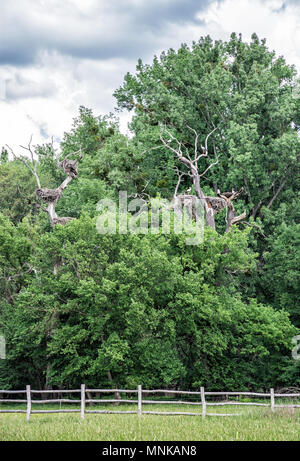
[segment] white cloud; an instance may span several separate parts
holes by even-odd
[[[266,38],[269,49],[275,50],[278,55],[284,55],[290,64],[295,64],[300,70],[300,54],[298,47],[300,40],[300,6],[298,2],[278,0],[221,0],[217,1],[203,0],[151,0],[128,0],[125,4],[119,0],[104,1],[100,0],[21,0],[17,2],[1,0],[0,38],[0,146],[7,143],[15,147],[28,141],[32,133],[36,142],[45,142],[47,136],[61,138],[64,132],[70,128],[73,119],[77,114],[79,105],[84,105],[93,109],[96,114],[105,114],[113,110],[116,103],[112,95],[113,91],[120,86],[127,71],[134,72],[137,60],[140,56],[147,62],[151,62],[153,55],[171,47],[178,48],[182,42],[190,43],[209,33],[213,39],[227,40],[232,32],[242,33],[245,40],[249,40],[252,33],[256,32],[260,38]],[[121,129],[125,131],[129,115],[124,113],[121,117]],[[7,98],[3,98],[6,82]]]
[[[201,12],[196,16],[205,22],[204,30],[214,38],[228,38],[231,32],[241,32],[245,40],[249,40],[254,31],[261,38],[266,38],[269,49],[275,50],[277,55],[284,55],[289,64],[295,64],[300,70],[300,54],[298,45],[300,41],[300,5],[296,3],[288,3],[281,0],[238,0],[224,0],[222,3],[214,2],[206,12]]]
[[[21,67],[15,68],[11,66],[0,68],[0,77],[4,83],[2,91],[3,97],[0,96],[0,146],[7,143],[16,150],[19,145],[27,142],[33,133],[33,143],[42,143],[50,140],[52,136],[61,139],[65,131],[70,129],[73,118],[77,115],[79,106],[83,105],[94,109],[96,115],[104,115],[113,111],[116,103],[113,97],[114,90],[121,85],[124,76],[127,71],[134,72],[136,63],[118,59],[113,59],[104,61],[84,60],[64,56],[53,53],[49,54],[44,53],[38,66]],[[127,131],[127,124],[130,118],[127,113],[120,117],[120,125],[123,132]]]

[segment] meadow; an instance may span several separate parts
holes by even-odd
[[[32,414],[29,422],[26,421],[26,414],[0,414],[0,441],[7,441],[296,441],[300,440],[300,409],[295,409],[294,415],[290,409],[277,408],[273,414],[268,407],[240,407],[228,405],[225,409],[211,407],[207,413],[240,413],[240,415],[227,417],[207,416],[203,421],[201,416],[176,416],[144,415],[140,416],[133,414],[87,414],[83,421],[80,417],[80,413],[46,414]],[[183,411],[181,406],[175,405],[159,405],[159,411]],[[123,404],[121,410],[133,410],[136,406]],[[153,411],[158,410],[157,405],[148,405],[147,410]],[[2,404],[0,409],[14,409],[13,405],[6,405]],[[44,405],[42,409],[58,409],[53,405]],[[195,411],[195,407],[186,406],[184,411]],[[104,408],[110,410],[116,410],[116,406],[108,405]],[[42,408],[41,406],[33,405],[33,410]],[[96,404],[92,409],[104,409]],[[26,406],[17,405],[19,409],[25,410]],[[63,409],[71,408],[63,404]]]

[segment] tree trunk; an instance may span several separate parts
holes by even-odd
[[[112,385],[114,385],[114,384],[111,372],[109,370],[108,373],[108,378]],[[119,392],[115,392],[114,395],[115,399],[117,400],[121,400],[121,396]],[[117,405],[118,405],[118,403],[114,403]]]

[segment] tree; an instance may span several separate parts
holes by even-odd
[[[2,156],[0,171],[0,328],[7,342],[7,360],[0,362],[0,387],[22,387],[29,382],[40,388],[77,386],[84,381],[91,387],[135,386],[198,389],[202,384],[211,389],[263,389],[297,382],[298,365],[291,359],[292,339],[299,326],[297,281],[299,226],[298,158],[299,100],[295,95],[295,70],[273,54],[254,34],[249,45],[233,35],[228,43],[202,39],[190,48],[184,45],[177,52],[170,50],[147,67],[139,62],[136,76],[127,75],[123,87],[116,91],[119,106],[135,110],[132,125],[135,134],[130,139],[119,132],[117,121],[112,117],[95,117],[90,109],[81,107],[69,133],[65,133],[59,155],[52,144],[25,148],[27,155],[10,160]],[[176,201],[201,199],[206,210],[206,225],[202,244],[186,246],[186,235],[176,233],[139,235],[129,234],[102,235],[97,232],[96,204],[101,197],[116,199],[119,189],[127,190],[130,197],[143,197],[151,209],[155,202],[150,197],[172,197],[175,210]],[[48,203],[47,214],[36,212],[35,182],[38,186],[37,195]],[[84,155],[79,163],[80,149]]]
[[[269,245],[263,255],[265,264],[262,276],[262,284],[264,288],[265,296],[271,300],[273,306],[277,309],[283,309],[290,313],[293,322],[299,329],[300,325],[300,317],[298,301],[299,299],[299,276],[300,256],[300,224],[288,225],[282,224],[276,231],[272,238],[269,238]]]
[[[155,189],[155,185],[164,180],[169,184],[169,195],[173,194],[176,182],[174,168],[179,156],[166,160],[170,151],[165,143],[162,148],[160,138],[161,126],[166,128],[192,158],[194,149],[194,138],[196,132],[199,144],[204,146],[206,137],[215,130],[208,148],[207,163],[203,170],[208,169],[202,180],[202,188],[205,196],[217,191],[239,190],[243,187],[244,193],[237,205],[238,210],[245,211],[255,220],[264,220],[264,208],[276,208],[286,190],[292,191],[296,187],[299,158],[299,138],[297,134],[300,99],[295,97],[296,71],[292,66],[288,66],[282,57],[276,58],[275,53],[268,50],[264,40],[260,41],[254,33],[250,44],[245,43],[233,33],[229,42],[212,41],[210,37],[202,38],[190,48],[183,44],[177,52],[171,49],[166,53],[162,53],[159,60],[156,56],[152,65],[145,65],[139,60],[136,75],[126,74],[123,86],[115,92],[119,109],[135,110],[131,127],[137,138],[149,147],[143,163],[145,169],[149,169],[149,162],[155,163],[156,168],[149,185],[149,191]],[[215,162],[216,153],[219,161],[212,167]]]
[[[38,187],[35,192],[37,197],[42,201],[48,205],[47,208],[40,206],[40,208],[48,214],[51,226],[58,224],[64,224],[73,218],[69,217],[59,217],[56,212],[56,206],[64,190],[72,180],[77,177],[78,173],[77,165],[82,157],[81,149],[78,151],[67,154],[62,162],[58,162],[58,167],[61,167],[67,175],[67,176],[64,180],[57,188],[53,189],[42,188],[40,178],[38,172],[38,161],[35,157],[32,145],[32,136],[27,147],[22,147],[30,153],[30,160],[22,156],[18,157],[11,148],[7,146],[14,158],[21,161],[25,166],[31,172],[35,179]],[[70,155],[75,155],[80,153],[78,160],[69,160]]]
[[[254,267],[253,255],[247,248],[248,232],[235,229],[222,236],[207,228],[203,245],[194,248],[186,247],[183,235],[102,235],[97,232],[94,219],[83,215],[64,226],[54,226],[51,232],[42,234],[29,262],[36,269],[38,277],[30,273],[30,282],[20,290],[13,304],[7,303],[3,306],[0,325],[7,339],[8,359],[0,364],[0,383],[11,386],[22,385],[30,378],[32,383],[41,387],[55,386],[59,387],[78,386],[83,380],[90,386],[135,386],[140,383],[147,387],[198,388],[201,382],[210,389],[230,388],[235,389],[262,388],[276,382],[280,383],[283,370],[290,353],[290,337],[296,332],[284,311],[275,312],[271,307],[257,303],[254,299],[242,301],[238,273],[252,271]],[[52,268],[57,261],[63,261],[54,274]]]
[[[8,161],[10,162],[0,164],[0,212],[7,216],[15,223],[21,222],[24,217],[29,214],[33,216],[37,214],[38,212],[36,205],[35,188],[35,179],[26,167],[19,161]]]
[[[215,150],[215,162],[210,164],[204,171],[200,173],[198,167],[198,163],[200,159],[208,157],[208,146],[207,148],[208,139],[216,129],[216,128],[206,136],[205,147],[203,147],[201,152],[199,155],[198,146],[198,134],[194,130],[195,138],[195,145],[192,159],[186,148],[186,155],[182,151],[182,143],[180,142],[167,130],[165,130],[170,138],[167,142],[161,134],[160,138],[165,147],[166,147],[176,155],[180,163],[186,166],[189,170],[188,174],[192,179],[193,184],[196,195],[203,205],[205,210],[206,224],[214,229],[215,229],[215,214],[227,206],[229,210],[227,216],[227,222],[226,231],[227,233],[231,226],[245,218],[246,214],[244,213],[239,216],[236,215],[232,201],[242,192],[233,192],[220,194],[220,191],[217,192],[220,197],[209,197],[205,196],[200,184],[200,178],[204,176],[210,169],[218,163],[218,157]],[[174,198],[176,198],[178,188],[182,178],[185,173],[178,171],[178,182],[175,188]],[[175,141],[175,148],[170,145]],[[186,198],[183,195],[181,199]]]

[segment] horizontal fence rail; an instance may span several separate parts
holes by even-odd
[[[202,416],[202,420],[207,416],[237,416],[241,413],[215,413],[207,412],[207,407],[216,406],[254,406],[269,407],[272,413],[278,408],[286,408],[294,410],[294,408],[300,408],[300,404],[275,404],[275,398],[300,398],[300,393],[275,393],[273,387],[268,393],[256,392],[232,392],[228,391],[220,392],[205,391],[204,387],[201,387],[200,391],[187,391],[155,389],[143,389],[140,384],[137,389],[87,389],[83,383],[80,389],[66,390],[36,390],[27,385],[25,390],[0,390],[0,403],[22,403],[27,405],[26,410],[16,409],[0,409],[0,413],[24,413],[28,422],[32,414],[73,413],[80,413],[83,420],[86,414],[126,414],[151,415],[169,415]],[[188,405],[201,407],[201,411],[197,412],[181,411],[144,411],[142,406],[150,404],[165,405]],[[109,403],[137,404],[137,410],[108,410],[86,409],[86,404],[111,404]],[[255,398],[269,398],[269,403],[253,402],[241,402],[233,400],[221,402],[217,401],[207,401],[206,396],[211,397],[218,396],[227,398],[231,396],[239,397],[244,396]],[[157,400],[143,399],[143,395],[147,396],[152,394],[164,394],[164,397],[173,395],[188,396],[193,396],[195,400],[199,399],[198,401],[180,400]],[[120,398],[106,399],[94,399],[90,398],[90,393],[105,394],[136,394],[137,398],[133,399],[124,399]],[[55,404],[60,404],[60,409],[50,410],[32,410],[32,404]],[[49,399],[48,394],[76,394],[80,394],[80,399],[62,398],[57,398]],[[15,395],[17,394],[25,394],[27,399],[2,398],[3,395]],[[62,409],[61,406],[63,404],[80,404],[80,409]],[[46,394],[47,399],[31,399],[34,394]],[[88,393],[89,399],[85,398]]]

